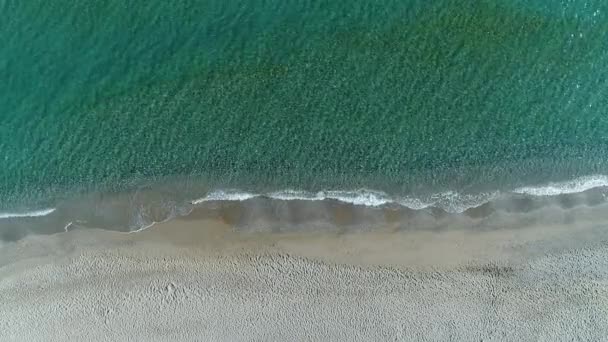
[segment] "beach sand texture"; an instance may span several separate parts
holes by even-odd
[[[51,236],[30,236],[18,242],[2,246],[0,277],[0,341],[170,341],[388,340],[549,341],[572,340],[605,340],[608,333],[608,250],[601,227],[591,224],[540,226],[519,230],[505,230],[476,233],[464,231],[440,232],[379,232],[336,234],[314,234],[238,233],[222,222],[209,220],[175,220],[133,235],[99,230],[78,230]],[[566,240],[571,248],[562,248]]]

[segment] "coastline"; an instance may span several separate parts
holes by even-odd
[[[560,209],[566,212],[580,208],[602,207],[608,205],[608,176],[598,174],[557,182],[526,186],[505,190],[496,189],[488,192],[470,193],[449,190],[425,195],[400,195],[369,189],[308,191],[300,190],[271,190],[259,192],[233,189],[215,190],[204,184],[190,180],[151,183],[120,192],[91,192],[64,198],[44,206],[18,207],[0,212],[0,241],[16,241],[30,234],[52,234],[67,231],[76,226],[126,232],[139,232],[160,223],[190,216],[194,212],[205,212],[207,217],[230,216],[232,224],[252,230],[295,231],[358,231],[380,226],[392,226],[396,229],[438,229],[453,221],[471,225],[478,224],[482,226],[492,224],[495,218],[541,213],[545,210]]]
[[[0,241],[0,341],[234,341],[245,340],[268,341],[585,341],[608,340],[608,40],[608,1],[421,1],[272,1],[84,2],[0,1],[6,16],[0,28]]]
[[[138,338],[186,340],[196,337],[214,340],[321,338],[346,338],[356,340],[399,338],[442,339],[446,338],[519,340],[524,339],[560,340],[567,336],[588,339],[606,336],[608,323],[608,233],[602,208],[585,208],[570,222],[535,224],[525,228],[480,229],[475,227],[430,231],[394,231],[389,226],[365,232],[243,232],[221,218],[211,219],[192,216],[158,224],[140,233],[125,233],[95,229],[79,229],[49,236],[32,236],[0,247],[0,293],[3,298],[0,338],[4,340],[101,340],[127,340],[136,334]],[[342,321],[344,330],[335,325]]]
[[[608,204],[592,207],[580,207],[568,210],[554,207],[521,214],[495,215],[490,219],[463,217],[459,220],[454,217],[428,217],[429,221],[410,219],[407,226],[402,226],[401,221],[377,223],[365,229],[348,229],[340,226],[303,229],[304,223],[299,226],[281,230],[273,229],[276,222],[260,221],[252,226],[244,226],[234,218],[240,215],[240,208],[233,208],[237,213],[228,210],[200,209],[192,211],[189,215],[157,223],[144,230],[126,232],[81,226],[77,222],[61,233],[49,235],[29,235],[18,241],[5,243],[0,250],[4,255],[3,260],[17,260],[17,254],[12,258],[6,257],[11,250],[18,250],[28,259],[38,246],[58,244],[70,246],[56,250],[101,250],[118,246],[155,245],[188,250],[212,256],[248,253],[259,254],[285,254],[343,264],[376,266],[389,265],[407,269],[418,268],[457,268],[473,264],[480,265],[494,262],[505,263],[522,263],[539,256],[594,246],[608,239],[608,230],[603,228],[608,220]],[[333,213],[345,221],[353,221],[352,213],[337,210]]]

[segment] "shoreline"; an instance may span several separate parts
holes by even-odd
[[[608,221],[608,213],[605,206],[576,208],[566,212],[558,208],[547,208],[531,214],[495,216],[492,220],[465,218],[458,220],[453,217],[432,218],[434,226],[428,225],[430,221],[412,221],[412,226],[401,226],[396,222],[387,222],[363,229],[345,229],[337,226],[332,229],[291,229],[277,230],[272,227],[273,222],[259,221],[252,227],[239,225],[230,212],[214,210],[195,210],[189,215],[154,224],[145,230],[125,232],[80,226],[76,222],[63,232],[49,235],[28,235],[24,239],[0,245],[0,252],[18,250],[27,256],[29,247],[58,244],[70,245],[69,250],[113,248],[114,244],[131,246],[153,244],[188,250],[209,255],[227,255],[233,251],[253,253],[287,254],[294,256],[344,264],[377,266],[382,265],[409,268],[441,267],[454,268],[475,264],[480,265],[493,262],[527,262],[528,258],[593,246],[608,238],[608,230],[602,229]]]
[[[0,241],[15,241],[32,234],[50,234],[63,232],[77,225],[86,227],[128,232],[142,231],[158,223],[190,216],[194,212],[205,212],[207,217],[230,216],[232,224],[253,230],[292,231],[300,230],[307,233],[310,229],[330,231],[357,231],[379,226],[394,226],[401,230],[416,227],[423,229],[439,229],[451,220],[471,225],[475,224],[488,225],[496,218],[511,215],[515,217],[534,216],[542,217],[542,211],[560,209],[565,213],[585,208],[608,207],[608,176],[597,175],[578,178],[571,181],[519,188],[506,192],[487,193],[472,195],[447,192],[432,195],[428,198],[400,197],[374,190],[330,191],[311,192],[290,190],[261,193],[232,190],[204,190],[202,184],[191,187],[186,183],[165,183],[117,193],[93,193],[62,200],[54,205],[36,209],[0,212]],[[260,222],[263,227],[251,227]],[[206,194],[201,198],[199,190]]]

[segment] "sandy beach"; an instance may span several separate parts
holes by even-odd
[[[48,236],[30,236],[20,241],[1,246],[0,276],[0,341],[141,341],[362,340],[546,340],[602,340],[608,336],[608,249],[602,227],[592,222],[476,232],[464,229],[438,232],[412,231],[408,232],[380,231],[357,233],[240,233],[221,220],[189,219],[174,220],[135,234],[86,229]]]

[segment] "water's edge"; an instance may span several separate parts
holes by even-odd
[[[391,195],[385,192],[367,189],[345,190],[330,190],[313,192],[289,189],[262,193],[232,189],[210,189],[199,197],[181,193],[149,188],[116,194],[90,194],[74,199],[63,200],[52,207],[0,212],[0,240],[7,241],[18,240],[29,234],[49,234],[90,227],[129,232],[139,232],[158,223],[181,217],[186,217],[194,212],[205,217],[220,218],[237,227],[262,227],[273,230],[308,229],[331,229],[337,227],[351,229],[388,224],[419,225],[422,230],[447,217],[451,221],[464,219],[471,220],[487,219],[498,213],[507,214],[527,213],[549,207],[567,210],[583,206],[592,207],[608,203],[608,175],[591,175],[567,181],[518,188],[507,191],[499,191],[471,194],[447,191],[420,197]]]

